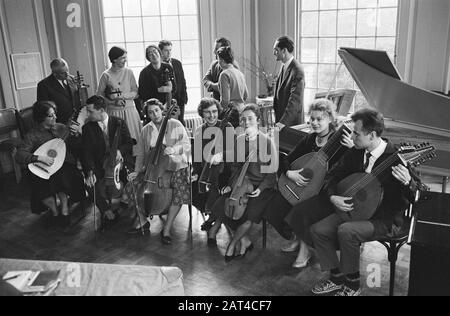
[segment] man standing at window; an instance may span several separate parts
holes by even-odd
[[[168,63],[171,65],[174,71],[175,80],[177,88],[176,92],[173,98],[176,99],[178,105],[180,109],[180,113],[178,119],[185,127],[184,117],[185,107],[188,101],[187,89],[185,77],[183,69],[182,64],[178,59],[171,58],[172,50],[172,42],[165,40],[160,41],[158,46],[162,52],[162,56],[163,62]]]
[[[70,118],[74,110],[77,90],[76,85],[73,79],[69,74],[69,68],[67,62],[61,58],[57,58],[52,61],[50,65],[52,72],[52,74],[38,83],[37,90],[37,101],[53,101],[57,107],[56,111],[57,119],[57,123],[66,124]]]
[[[305,83],[304,76],[304,70],[297,60],[295,60],[293,55],[294,51],[294,43],[292,39],[286,36],[284,36],[277,39],[274,45],[273,52],[277,61],[281,61],[283,65],[281,72],[276,83],[274,101],[274,109],[278,128],[281,129],[287,126],[292,126],[304,123],[304,113],[303,104]]]

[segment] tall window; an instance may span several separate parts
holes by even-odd
[[[346,88],[359,90],[345,66],[342,67],[334,83],[333,80],[341,60],[336,51],[341,47],[355,47],[359,48],[383,50],[387,51],[393,61],[395,57],[398,0],[301,0],[300,42],[300,59],[305,69],[306,88],[305,93],[305,101],[312,101],[316,92],[328,91],[330,87],[334,89]],[[354,109],[358,109],[365,105],[366,101],[359,91],[355,99]]]
[[[161,39],[170,40],[173,44],[173,52],[172,57],[178,59],[182,62],[187,84],[189,101],[186,111],[195,110],[201,96],[199,33],[197,0],[103,0],[103,8],[105,27],[106,42],[108,49],[116,44],[126,48],[128,55],[128,67],[132,69],[138,81],[140,71],[149,63],[145,57],[145,48],[150,44],[157,44]]]

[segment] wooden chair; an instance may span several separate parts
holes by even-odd
[[[393,296],[394,292],[396,269],[396,264],[398,257],[398,253],[403,246],[407,243],[412,219],[414,215],[413,206],[415,204],[411,204],[409,208],[405,211],[404,218],[404,222],[399,233],[395,236],[391,237],[384,237],[378,240],[377,241],[386,247],[388,254],[388,259],[390,263],[390,271],[389,292],[389,296]],[[420,195],[420,191],[417,191],[415,201],[416,203],[419,199]]]
[[[22,140],[23,135],[19,127],[18,120],[19,115],[16,109],[2,109],[0,112],[0,139],[5,139],[0,141],[0,152],[9,154],[12,160],[13,168],[15,173],[16,181],[18,184],[22,177],[20,165],[15,161],[15,157],[17,150],[17,148]],[[18,136],[14,136],[12,132],[16,132]],[[2,167],[0,168],[0,172],[3,173]]]

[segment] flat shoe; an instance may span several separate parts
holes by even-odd
[[[164,236],[164,234],[162,230],[161,233],[161,239],[162,243],[166,245],[170,245],[172,242],[172,238],[169,236]]]

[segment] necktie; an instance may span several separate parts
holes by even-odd
[[[284,66],[283,64],[282,69],[280,75],[280,83],[283,81],[284,77]]]
[[[371,155],[372,157],[371,153],[366,153],[366,161],[364,165],[363,170],[365,172],[369,166]]]

